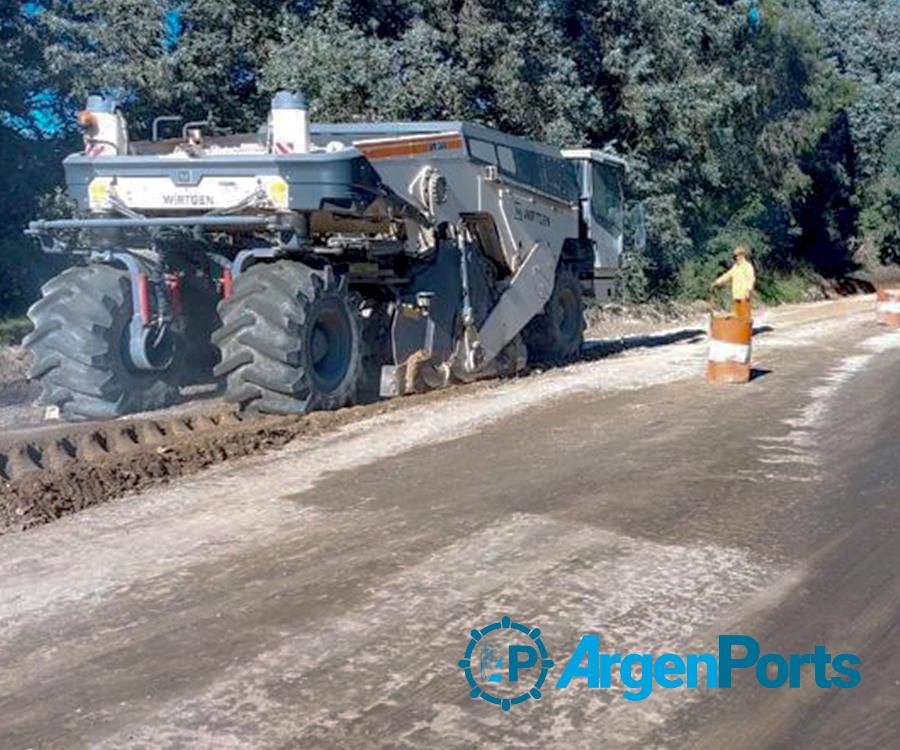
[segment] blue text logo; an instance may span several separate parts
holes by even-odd
[[[731,688],[735,677],[741,673],[751,676],[761,687],[797,689],[812,681],[820,689],[843,689],[856,687],[861,681],[861,659],[855,654],[847,652],[832,655],[824,645],[817,645],[806,653],[765,653],[757,640],[749,636],[733,634],[718,636],[718,651],[684,654],[618,653],[603,651],[599,633],[583,634],[567,660],[554,687],[562,690],[579,683],[590,689],[609,689],[618,684],[624,686],[624,698],[630,702],[648,699],[655,688],[670,689]],[[499,621],[470,632],[469,644],[459,664],[469,685],[470,695],[507,710],[530,699],[540,699],[549,671],[554,666],[541,637],[541,630],[520,624],[505,616]]]

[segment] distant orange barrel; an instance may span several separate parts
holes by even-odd
[[[730,314],[713,314],[710,323],[710,340],[707,367],[707,381],[714,383],[744,383],[750,380],[751,366],[752,321],[747,317]]]
[[[894,288],[879,288],[877,296],[877,319],[880,324],[894,328],[900,327],[900,287]]]

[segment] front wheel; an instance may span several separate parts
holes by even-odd
[[[561,264],[557,269],[554,289],[542,313],[534,318],[524,329],[524,335],[530,359],[543,362],[558,363],[570,360],[579,353],[583,344],[583,334],[585,326],[582,291],[577,275]]]
[[[213,334],[213,342],[220,348],[221,360],[214,373],[226,378],[226,399],[246,411],[264,414],[302,414],[319,409],[335,409],[355,401],[363,370],[363,351],[359,320],[351,296],[329,269],[318,271],[294,261],[282,260],[252,266],[235,280],[231,298],[220,303],[219,311],[223,326]]]
[[[168,334],[159,341],[150,357],[160,365],[156,370],[140,370],[133,366],[128,353],[129,325],[133,311],[130,279],[126,271],[108,265],[93,264],[70,268],[43,285],[41,299],[28,310],[34,329],[23,342],[35,357],[29,375],[40,382],[41,403],[58,407],[63,418],[71,421],[114,418],[125,414],[162,408],[178,401],[183,349]]]

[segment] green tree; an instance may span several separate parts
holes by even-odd
[[[170,112],[194,119],[212,111],[220,121],[234,127],[255,126],[262,103],[255,83],[269,40],[274,36],[277,13],[283,3],[272,0],[191,0],[185,3],[168,0],[47,0],[44,11],[36,17],[37,31],[43,40],[43,63],[65,100],[80,104],[89,93],[104,92],[116,96],[127,108],[129,121],[136,133],[146,135],[153,116]],[[177,9],[179,33],[173,35],[169,18]]]
[[[875,248],[880,262],[886,264],[900,264],[900,131],[895,131],[886,145],[883,154],[883,167],[879,176],[871,182],[868,189],[866,205],[861,215],[861,228],[867,241]]]
[[[41,12],[29,14],[3,7],[2,30],[8,43],[0,53],[0,70],[9,81],[0,109],[20,119],[0,121],[0,137],[18,139],[9,147],[51,183],[59,179],[58,158],[72,132],[64,128],[50,135],[23,127],[42,92],[54,92],[44,103],[64,123],[88,93],[101,90],[121,97],[135,136],[146,135],[152,116],[172,112],[196,119],[211,110],[222,124],[247,130],[260,124],[270,94],[282,86],[307,90],[315,120],[467,119],[561,145],[609,146],[629,159],[629,197],[643,201],[648,215],[647,253],[629,266],[629,290],[638,295],[693,294],[718,270],[733,243],[749,241],[767,273],[811,267],[836,276],[851,270],[850,244],[862,209],[861,231],[888,243],[894,180],[883,146],[898,120],[898,7],[892,0],[763,0],[761,28],[749,29],[745,2],[644,0],[373,0],[44,0]],[[34,212],[33,193],[4,175],[19,224]]]
[[[856,84],[859,96],[846,108],[853,155],[852,171],[856,182],[855,203],[861,210],[859,229],[863,244],[872,248],[876,257],[892,263],[898,263],[897,179],[897,145],[900,140],[900,4],[894,0],[822,0],[813,4],[811,15],[823,33],[842,72]]]
[[[23,3],[12,2],[0,5],[0,146],[0,160],[4,164],[0,174],[0,284],[0,316],[20,315],[34,298],[47,270],[56,266],[44,258],[34,243],[23,235],[23,230],[36,211],[39,198],[61,180],[60,160],[65,150],[56,131],[59,121],[59,108],[47,88],[48,82],[43,73],[42,50],[39,41],[30,31],[34,16]]]

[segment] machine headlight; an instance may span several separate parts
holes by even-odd
[[[112,182],[111,178],[105,178],[99,177],[93,179],[89,184],[88,190],[89,194],[89,205],[91,209],[104,209],[108,207],[108,200],[110,187]]]
[[[281,178],[274,178],[268,181],[266,190],[269,197],[276,207],[283,208],[288,208],[288,185],[286,181]]]

